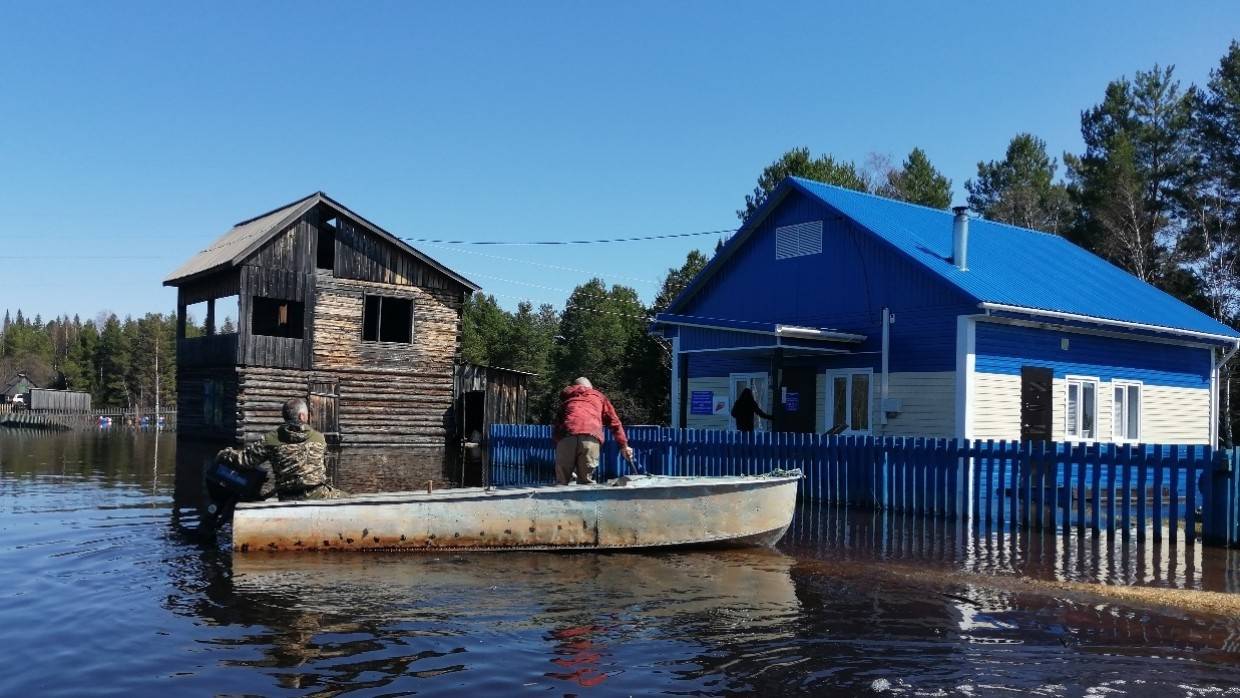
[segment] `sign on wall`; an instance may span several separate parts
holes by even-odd
[[[787,391],[784,400],[784,407],[787,412],[795,412],[799,411],[799,392]]]
[[[697,415],[710,415],[714,414],[714,395],[713,391],[691,391],[690,398],[690,414]]]

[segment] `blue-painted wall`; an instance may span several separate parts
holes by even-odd
[[[1022,365],[1052,367],[1056,379],[1071,374],[1097,377],[1104,382],[1114,378],[1140,380],[1149,385],[1189,388],[1210,388],[1211,358],[1208,349],[1122,339],[978,321],[976,331],[976,372],[1019,375]],[[1062,349],[1061,341],[1066,337],[1069,341],[1067,350]]]
[[[683,315],[823,327],[868,335],[864,345],[850,347],[862,354],[844,359],[821,359],[823,368],[878,366],[881,347],[881,310],[888,306],[897,318],[890,331],[892,371],[955,371],[956,316],[977,311],[975,301],[819,200],[794,191],[762,222],[708,282],[677,312]],[[775,258],[775,227],[819,220],[823,221],[823,253],[781,260]],[[731,342],[744,335],[728,333],[731,337],[695,337],[693,346],[742,346]],[[701,372],[693,363],[706,364],[695,355],[690,361],[690,376],[721,374]],[[720,359],[720,365],[746,365],[744,358]],[[688,348],[682,333],[682,349]]]

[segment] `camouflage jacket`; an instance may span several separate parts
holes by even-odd
[[[262,463],[269,462],[274,476],[274,485],[280,499],[333,498],[343,493],[328,486],[325,464],[326,442],[322,434],[306,426],[286,424],[266,435],[262,441],[250,445],[243,450],[229,449],[220,454],[239,467],[249,469],[258,469]]]

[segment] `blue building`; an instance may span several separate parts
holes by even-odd
[[[907,436],[1163,443],[1215,443],[1218,418],[1218,367],[1240,348],[1240,333],[1060,237],[944,211],[899,202],[802,179],[787,179],[655,321],[653,330],[670,339],[674,354],[672,381],[673,425],[703,428],[733,429],[729,408],[744,388],[751,388],[774,420],[759,420],[760,429]]]

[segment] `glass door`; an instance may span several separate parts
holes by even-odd
[[[769,387],[769,376],[765,373],[738,373],[730,375],[730,405],[735,405],[737,400],[746,388],[751,389],[758,404],[764,412],[771,415],[771,397]],[[755,418],[755,431],[770,431],[770,421],[760,418]],[[735,420],[730,418],[729,423],[731,429],[736,430]]]

